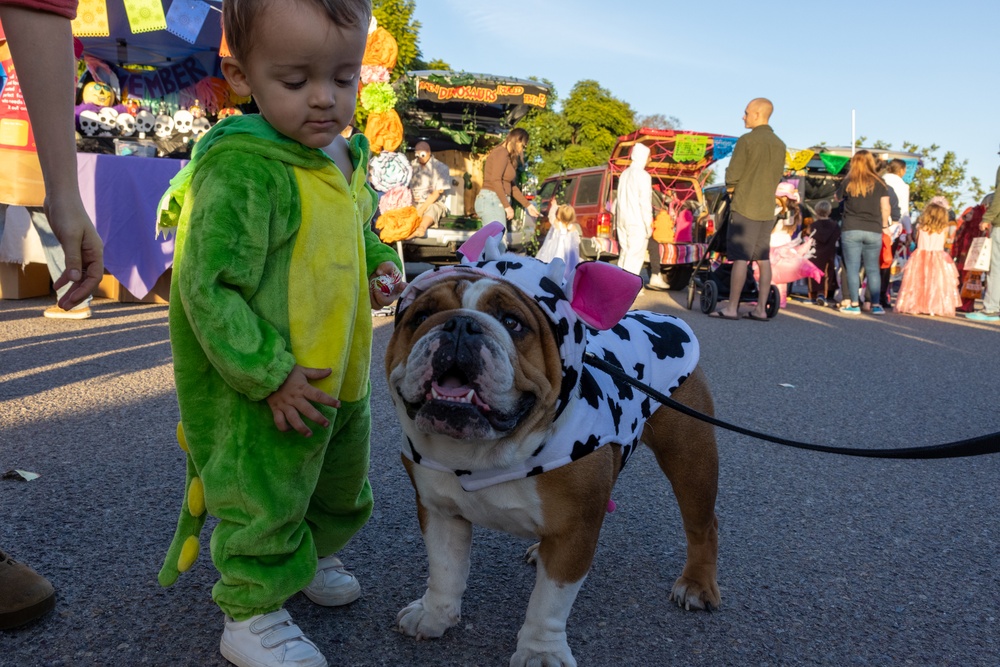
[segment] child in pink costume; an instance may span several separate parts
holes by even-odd
[[[938,204],[928,203],[920,215],[917,231],[917,248],[911,255],[903,269],[903,275],[895,309],[899,313],[920,314],[955,317],[956,308],[961,305],[958,271],[951,257],[944,249],[949,223],[947,210]]]

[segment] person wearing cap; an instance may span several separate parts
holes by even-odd
[[[415,145],[415,157],[412,163],[412,176],[410,185],[418,213],[421,219],[420,225],[409,238],[418,238],[424,236],[430,227],[436,224],[448,213],[443,197],[450,188],[451,178],[449,168],[434,157],[427,142],[421,141]]]
[[[746,315],[749,319],[768,321],[765,306],[771,283],[771,268],[769,258],[771,232],[774,226],[775,192],[783,174],[786,146],[768,124],[774,106],[766,98],[756,98],[747,104],[743,117],[744,125],[749,131],[737,140],[725,177],[727,190],[732,194],[731,219],[727,229],[727,258],[733,262],[730,285],[729,299],[724,308],[709,315],[724,319],[740,319],[738,308],[750,261],[756,262],[759,270],[759,298],[755,307]]]
[[[983,310],[966,314],[966,318],[977,321],[990,322],[1000,322],[1000,227],[997,223],[1000,218],[1000,187],[1000,168],[998,168],[993,198],[980,223],[980,230],[990,233],[991,255],[985,290],[983,296]]]

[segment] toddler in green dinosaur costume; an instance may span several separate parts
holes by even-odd
[[[158,579],[170,586],[198,557],[198,537],[207,513],[220,519],[211,539],[211,557],[220,575],[212,596],[226,616],[220,652],[240,667],[282,666],[321,667],[328,662],[282,608],[286,599],[302,590],[312,601],[329,606],[349,603],[360,595],[360,586],[335,555],[370,517],[373,502],[368,479],[370,421],[369,372],[372,333],[371,309],[391,304],[405,285],[400,281],[388,295],[368,287],[370,277],[398,275],[399,257],[369,230],[378,195],[367,185],[368,141],[360,134],[346,141],[340,134],[352,120],[371,11],[370,0],[223,0],[223,23],[232,56],[222,59],[222,72],[238,95],[252,95],[261,113],[224,119],[198,142],[189,165],[174,180],[161,205],[161,226],[177,227],[169,319],[181,424],[177,435],[187,455],[187,486],[178,527]]]

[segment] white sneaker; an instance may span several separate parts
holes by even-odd
[[[668,284],[662,276],[662,275],[658,273],[651,276],[648,282],[647,286],[656,289],[666,290],[669,288]]]
[[[46,308],[43,313],[44,317],[55,319],[72,319],[76,320],[87,319],[91,317],[92,312],[89,306],[80,307],[70,310],[65,310],[57,305]]]
[[[316,574],[313,580],[302,592],[314,603],[324,606],[341,606],[346,605],[358,599],[361,594],[361,588],[356,578],[351,574],[337,557],[332,555],[322,558],[318,562]]]
[[[237,622],[227,616],[220,646],[220,652],[226,659],[238,667],[328,667],[328,662],[316,646],[304,636],[287,611],[283,609],[266,614],[254,616],[244,621]]]

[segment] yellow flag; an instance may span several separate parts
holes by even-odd
[[[166,19],[161,0],[123,0],[130,28],[133,34],[163,30],[167,27]]]
[[[786,165],[793,170],[799,170],[805,168],[808,163],[815,154],[812,150],[806,149],[798,149],[788,148],[786,151]]]
[[[91,37],[110,36],[109,23],[106,5],[106,0],[79,0],[76,18],[71,22],[72,34],[79,37]]]

